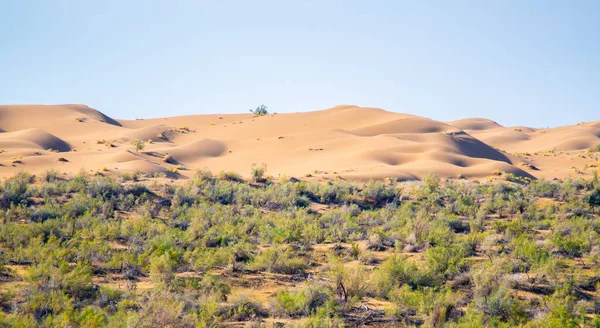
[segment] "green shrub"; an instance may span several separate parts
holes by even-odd
[[[17,206],[21,204],[26,205],[28,204],[30,195],[29,184],[31,181],[32,176],[28,173],[24,172],[20,172],[12,178],[5,180],[0,189],[1,192],[0,197],[0,204],[3,208],[7,208],[11,205]]]
[[[276,307],[289,317],[295,317],[304,315],[307,316],[315,313],[315,310],[326,303],[330,298],[329,291],[324,286],[317,284],[311,284],[298,291],[284,291],[276,294]]]
[[[331,268],[328,273],[335,285],[335,288],[339,298],[345,301],[352,300],[359,300],[367,294],[370,290],[369,277],[364,267],[360,264],[351,266],[349,265],[345,265],[339,258],[335,258],[330,261]]]
[[[98,308],[93,306],[88,306],[81,311],[79,318],[79,322],[82,327],[86,327],[95,328],[105,327],[107,322],[107,317],[105,312]]]
[[[592,191],[585,197],[587,202],[590,206],[600,206],[600,188],[598,187],[597,187]]]
[[[221,180],[225,180],[235,182],[243,182],[243,178],[238,173],[232,172],[227,172],[221,171],[219,175],[219,177]]]
[[[227,306],[221,310],[223,318],[233,321],[246,321],[253,318],[258,317],[264,317],[267,315],[260,305],[256,303],[251,301],[245,296],[240,296],[231,301],[231,305]]]
[[[257,116],[261,116],[269,114],[268,113],[267,108],[268,107],[264,105],[260,105],[253,110],[251,108],[250,112]]]
[[[433,286],[435,282],[434,281],[429,273],[417,267],[415,263],[403,256],[398,254],[394,254],[381,264],[381,265],[375,276],[375,287],[378,294],[383,297],[389,297],[389,292],[395,288],[405,284],[415,288],[422,286]]]
[[[56,182],[58,179],[59,181],[60,173],[58,170],[52,169],[51,170],[47,170],[47,171],[43,173],[41,177],[42,181],[49,182]]]
[[[439,246],[427,249],[425,256],[428,267],[434,274],[439,275],[444,279],[450,279],[463,270],[464,270],[466,265],[464,257],[464,250],[459,246]]]
[[[255,257],[252,267],[259,270],[283,274],[299,274],[304,273],[307,268],[308,270],[308,264],[305,259],[296,256],[289,250],[284,250],[280,248],[271,248],[263,251]]]
[[[396,195],[396,190],[393,188],[388,188],[383,181],[377,180],[370,180],[361,192],[361,196],[367,201],[378,205],[387,203],[391,202],[395,199]]]
[[[266,164],[262,163],[261,165],[256,165],[258,164],[254,163],[252,165],[251,171],[251,175],[252,179],[256,182],[261,182],[265,181],[264,176],[267,170],[267,168]]]
[[[132,147],[133,147],[136,152],[143,151],[144,148],[146,143],[144,141],[140,140],[135,140],[131,142]]]

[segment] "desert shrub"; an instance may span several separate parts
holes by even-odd
[[[250,112],[257,116],[261,116],[269,114],[268,113],[267,106],[263,105],[261,105],[252,110],[251,108]]]
[[[525,318],[525,314],[518,301],[511,294],[507,283],[503,276],[510,271],[511,260],[507,258],[502,258],[497,260],[485,262],[483,267],[476,271],[473,276],[473,290],[474,294],[473,299],[476,308],[482,311],[488,316],[499,318],[501,321],[517,323],[522,322]]]
[[[558,234],[554,234],[551,239],[553,243],[557,248],[559,252],[571,257],[580,257],[585,252],[589,249],[589,243],[582,235],[576,236],[565,236]]]
[[[133,327],[194,327],[197,321],[191,313],[186,313],[186,302],[183,296],[162,289],[158,289],[144,294],[142,299],[139,303],[139,307],[138,311],[132,313],[128,318],[126,325]]]
[[[313,283],[298,291],[285,291],[277,293],[275,298],[276,302],[275,305],[277,309],[287,316],[291,317],[295,317],[303,315],[307,316],[315,313],[316,309],[325,304],[330,298],[329,290],[319,283]]]
[[[43,262],[31,267],[29,270],[28,280],[32,283],[32,292],[37,293],[41,297],[54,297],[46,294],[55,292],[60,293],[64,292],[66,297],[71,297],[75,299],[84,299],[95,294],[96,290],[92,284],[92,267],[86,264],[82,264],[72,267],[65,262],[57,259],[53,259],[52,255]]]
[[[57,196],[63,193],[64,193],[64,184],[50,183],[45,183],[36,190],[37,192],[37,196],[44,198],[50,197]]]
[[[219,175],[219,177],[221,180],[225,180],[235,182],[243,182],[243,178],[237,173],[233,172],[229,172],[221,171]]]
[[[119,195],[121,188],[120,184],[116,181],[110,178],[106,177],[99,177],[89,181],[87,185],[87,193],[90,197],[95,198],[99,198],[105,201],[109,200]]]
[[[388,188],[383,181],[377,180],[370,180],[361,192],[361,196],[367,201],[378,205],[393,201],[396,196],[396,190],[392,187]]]
[[[13,177],[4,181],[1,186],[0,191],[1,191],[0,198],[0,204],[3,208],[7,208],[11,205],[16,205],[22,204],[27,205],[29,200],[30,193],[29,184],[32,178],[30,174],[25,172],[21,172]]]
[[[425,255],[427,265],[433,274],[438,275],[443,279],[450,279],[460,272],[465,269],[466,265],[465,258],[465,252],[464,248],[465,244],[458,245],[433,247],[426,250]]]
[[[49,182],[55,182],[59,179],[60,175],[60,173],[58,170],[52,169],[50,170],[48,170],[41,175],[41,177],[42,181]]]
[[[265,181],[264,176],[267,170],[267,168],[266,164],[262,163],[263,164],[258,165],[255,163],[253,163],[251,169],[251,175],[252,179],[256,182],[261,182]]]
[[[533,266],[539,266],[549,259],[549,254],[535,243],[535,241],[528,238],[526,234],[524,234],[519,237],[512,240],[513,247],[512,255],[514,259],[518,260],[521,265],[522,262],[522,270],[526,272]]]
[[[213,181],[213,175],[211,171],[207,170],[197,170],[194,176],[193,180],[193,184],[197,186],[200,186]]]
[[[577,327],[582,326],[581,318],[586,322],[586,318],[582,318],[582,313],[578,313],[575,309],[576,305],[576,299],[574,296],[574,291],[571,284],[566,284],[555,291],[555,293],[549,297],[545,297],[545,302],[549,311],[549,312],[543,319],[538,321],[540,326],[551,327]]]
[[[308,267],[308,264],[305,259],[297,256],[290,250],[284,250],[280,248],[271,248],[263,251],[258,255],[255,258],[252,265],[255,269],[283,274],[303,274]]]
[[[399,305],[394,314],[401,319],[408,312],[414,311],[429,316],[428,320],[431,327],[441,327],[448,321],[451,313],[454,308],[457,301],[457,295],[447,288],[426,287],[417,289],[412,289],[408,284],[394,289],[390,292],[390,300]]]
[[[169,286],[172,284],[175,277],[174,271],[177,264],[173,260],[168,254],[164,254],[160,256],[155,257],[150,260],[150,277],[154,283],[159,284],[163,284]]]
[[[586,195],[585,199],[587,203],[591,206],[600,206],[600,188],[598,187],[596,187],[596,188],[587,195]]]
[[[321,186],[315,185],[310,186],[315,189],[306,192],[306,196],[314,200],[324,204],[338,204],[343,203],[349,200],[355,188],[348,184],[344,183],[336,183],[334,184],[329,182],[325,185]]]
[[[207,297],[213,297],[217,300],[222,301],[226,301],[228,296],[231,292],[231,288],[225,279],[219,276],[211,274],[206,274],[200,279],[191,279],[186,281],[187,284],[201,296]]]
[[[198,327],[219,327],[219,323],[223,320],[220,307],[218,302],[213,298],[206,298],[200,300],[198,307],[199,307],[198,314]]]
[[[433,286],[434,282],[431,278],[430,274],[419,268],[414,263],[403,256],[395,253],[382,263],[374,278],[375,286],[377,293],[383,297],[389,297],[389,292],[395,288],[405,284],[415,288],[422,286]]]
[[[86,327],[95,328],[105,327],[107,322],[107,314],[101,309],[97,307],[93,306],[89,306],[84,308],[79,315],[79,323],[82,327]]]
[[[302,328],[339,328],[346,327],[343,319],[338,316],[330,314],[325,308],[317,308],[316,313],[301,321],[298,326]]]
[[[529,184],[529,189],[534,196],[541,197],[547,197],[552,198],[558,196],[560,187],[558,183],[542,179],[531,182],[530,186]]]
[[[257,317],[263,317],[267,316],[266,312],[265,312],[260,305],[250,300],[245,296],[239,296],[232,300],[230,305],[221,310],[223,319],[228,319],[234,321],[247,321],[253,319]]]
[[[31,213],[30,220],[34,222],[43,222],[47,220],[59,218],[63,213],[60,206],[56,204],[48,203],[43,206],[37,209]]]
[[[145,142],[141,140],[135,140],[131,142],[131,144],[133,148],[136,152],[143,151],[143,150],[145,147]]]
[[[428,173],[423,176],[422,180],[427,191],[427,192],[432,193],[438,191],[440,183],[440,179],[437,175],[430,173]]]
[[[329,261],[331,264],[331,268],[328,273],[335,285],[335,289],[340,299],[345,301],[352,300],[359,300],[368,293],[370,289],[369,278],[368,274],[362,265],[356,265],[354,266],[346,265],[338,258],[334,258]]]

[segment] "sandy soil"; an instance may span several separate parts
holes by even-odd
[[[208,169],[214,172],[235,171],[248,178],[252,163],[266,163],[269,174],[302,177],[309,175],[316,179],[332,179],[367,180],[373,178],[396,177],[403,180],[415,180],[430,172],[446,177],[482,178],[492,176],[494,172],[506,172],[525,177],[550,179],[591,175],[600,154],[588,151],[600,143],[600,121],[547,129],[537,129],[525,127],[505,127],[486,119],[467,119],[450,122],[441,122],[418,116],[388,112],[382,109],[351,106],[338,106],[330,109],[303,113],[277,114],[257,117],[251,114],[182,116],[153,119],[127,120],[113,119],[86,105],[0,105],[0,177],[11,176],[21,170],[39,174],[51,168],[71,175],[81,171],[111,174],[139,171],[143,173],[162,172],[170,176],[184,178],[192,176],[196,169]],[[135,139],[146,142],[145,148],[137,153],[131,144]]]

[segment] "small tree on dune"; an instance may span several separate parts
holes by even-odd
[[[261,116],[269,114],[268,113],[267,108],[268,107],[264,105],[260,105],[253,110],[251,108],[250,112],[254,114],[254,115]]]

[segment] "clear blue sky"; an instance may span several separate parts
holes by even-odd
[[[399,1],[274,0],[270,1],[115,1],[9,0],[0,2],[0,103],[84,103],[116,118],[143,118],[202,113],[239,113],[264,103],[272,112],[291,112],[321,109],[340,104],[371,106],[444,120],[472,117],[487,117],[506,125],[555,126],[600,119],[600,1],[529,1]]]

